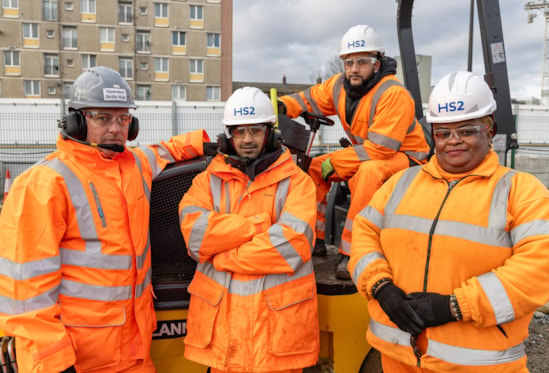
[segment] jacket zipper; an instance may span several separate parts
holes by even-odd
[[[106,221],[101,204],[99,196],[93,183],[89,183],[91,191],[92,191],[98,212],[99,215],[101,219],[102,225],[102,227],[106,227]]]

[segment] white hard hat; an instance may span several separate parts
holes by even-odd
[[[354,25],[344,35],[341,41],[339,56],[341,58],[346,55],[353,53],[364,52],[378,52],[383,55],[385,53],[385,49],[381,40],[381,39],[375,30],[371,27],[367,25]]]
[[[233,92],[226,103],[224,111],[223,124],[227,127],[241,125],[267,123],[274,124],[277,120],[272,103],[268,96],[259,89],[254,87],[242,87]],[[227,138],[232,137],[226,127],[226,129]]]
[[[426,120],[430,123],[443,123],[458,122],[471,119],[480,118],[492,114],[496,109],[496,102],[492,92],[488,85],[481,76],[467,71],[458,71],[449,74],[440,79],[433,89],[430,95]]]

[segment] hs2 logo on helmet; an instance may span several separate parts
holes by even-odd
[[[463,101],[453,101],[443,104],[438,104],[438,113],[445,112],[465,111],[464,103]]]
[[[255,114],[255,107],[241,107],[239,108],[234,108],[233,111],[235,116],[240,115],[242,116],[253,115]]]

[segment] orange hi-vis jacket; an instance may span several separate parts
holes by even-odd
[[[317,311],[316,285],[311,257],[314,240],[314,227],[316,211],[314,185],[308,176],[294,163],[287,149],[278,159],[252,181],[241,171],[227,164],[221,154],[214,158],[206,171],[196,176],[191,187],[180,202],[180,221],[189,255],[198,262],[197,269],[188,290],[191,295],[185,344],[185,358],[221,370],[240,372],[265,372],[303,368],[317,363],[319,352],[319,331]]]
[[[203,142],[209,141],[206,131],[201,130],[173,137],[167,142],[141,148],[127,149],[113,158],[105,158],[98,149],[58,137],[56,150],[17,177],[11,188],[0,218],[0,329],[7,335],[16,336],[18,372],[59,372],[73,365],[78,372],[100,371],[106,373],[122,371],[140,360],[147,360],[156,321],[152,298],[149,222],[150,196],[152,180],[170,163],[203,155]]]
[[[360,293],[367,298],[371,320],[367,335],[370,344],[384,354],[403,363],[438,372],[486,372],[508,373],[526,370],[526,359],[523,342],[528,337],[528,326],[535,310],[549,300],[549,191],[534,176],[499,165],[497,153],[491,151],[477,168],[465,174],[451,174],[442,170],[435,156],[428,164],[408,169],[393,176],[377,191],[368,207],[355,217],[349,269]],[[399,329],[389,319],[371,293],[373,285],[382,278],[389,278],[406,293],[424,291],[456,295],[463,319],[436,327],[427,328],[413,344],[410,334]]]
[[[345,74],[340,73],[321,83],[295,94],[279,97],[285,103],[288,117],[297,117],[302,111],[307,111],[328,116],[337,114],[347,135],[354,146],[336,151],[331,153],[330,158],[336,174],[342,179],[346,180],[356,172],[361,162],[369,160],[380,160],[392,158],[396,152],[403,152],[410,158],[419,163],[424,163],[429,154],[429,146],[424,136],[422,126],[416,121],[414,101],[410,94],[397,79],[395,75],[388,75],[382,78],[359,102],[351,122],[346,117],[346,104],[347,94],[343,86]]]

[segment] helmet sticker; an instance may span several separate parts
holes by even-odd
[[[103,88],[104,101],[118,101],[125,102],[128,100],[127,97],[127,93],[125,89],[113,88]]]

